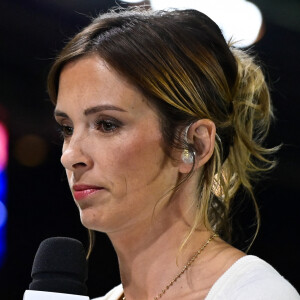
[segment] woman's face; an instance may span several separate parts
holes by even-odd
[[[55,111],[56,120],[60,124],[64,138],[61,161],[66,170],[69,184],[76,203],[79,209],[82,223],[88,228],[109,233],[133,226],[142,226],[146,221],[151,219],[155,205],[160,198],[177,183],[178,169],[175,163],[165,153],[158,115],[155,111],[143,97],[141,93],[113,70],[100,58],[95,55],[85,57],[66,65],[63,69],[60,77],[57,104]]]

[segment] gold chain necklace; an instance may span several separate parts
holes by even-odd
[[[168,285],[155,297],[154,296],[154,300],[157,300],[161,298],[167,291],[188,269],[196,259],[199,255],[214,238],[218,236],[216,233],[212,235],[203,245],[192,257],[186,264],[181,271],[181,273],[180,271]],[[126,297],[124,292],[123,295],[122,300],[126,300]]]

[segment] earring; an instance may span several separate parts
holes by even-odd
[[[189,164],[193,163],[193,154],[188,149],[184,149],[182,153],[181,158],[184,163]]]
[[[184,163],[189,164],[193,163],[195,155],[195,153],[193,153],[188,149],[184,149],[181,155],[181,158]],[[184,131],[184,140],[188,145],[187,134],[190,127],[193,123],[192,123],[186,127]]]

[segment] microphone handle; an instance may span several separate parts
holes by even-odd
[[[26,290],[23,297],[23,300],[89,300],[91,299],[87,296],[76,295],[63,293],[47,292],[43,291],[27,290]]]

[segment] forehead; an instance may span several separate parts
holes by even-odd
[[[63,68],[59,78],[58,101],[66,94],[69,95],[73,92],[82,97],[88,93],[94,93],[101,92],[105,96],[112,93],[116,95],[122,92],[139,94],[139,90],[127,81],[124,77],[120,75],[113,69],[102,59],[98,56],[94,55],[83,57],[74,61],[67,63]]]
[[[85,110],[91,107],[101,105],[112,105],[117,106],[124,110],[134,112],[140,115],[149,113],[150,110],[157,115],[153,108],[145,98],[140,90],[112,68],[100,57],[96,55],[89,55],[68,63],[64,67],[60,75],[56,110],[67,111],[78,109]]]
[[[59,79],[59,86],[56,107],[67,104],[71,101],[74,105],[80,103],[85,108],[91,105],[96,105],[100,101],[120,101],[126,104],[125,102],[130,102],[130,99],[143,100],[142,94],[134,86],[129,84],[127,80],[115,71],[101,58],[95,55],[90,55],[68,63],[62,69]]]

